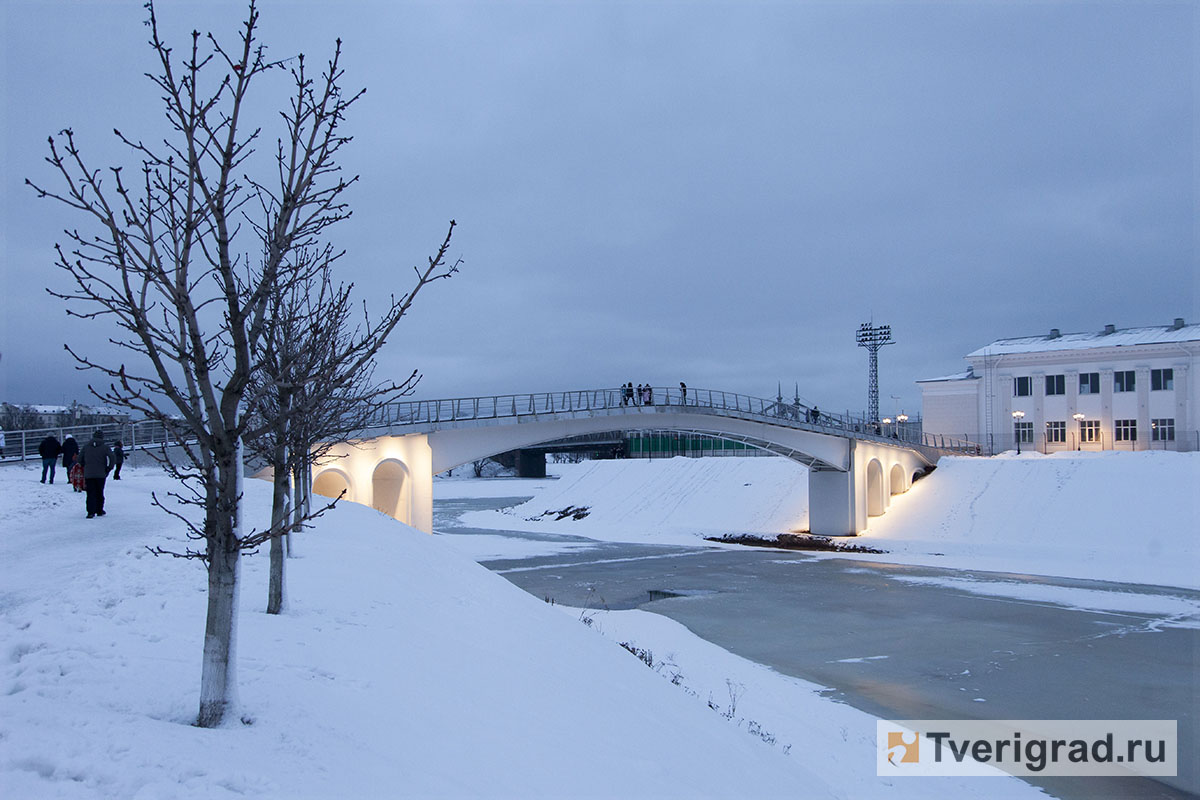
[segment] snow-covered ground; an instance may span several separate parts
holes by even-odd
[[[1200,453],[1127,452],[1004,455],[989,459],[943,458],[934,474],[916,484],[909,493],[895,497],[888,513],[872,520],[866,539],[873,545],[890,551],[887,560],[964,569],[1013,572],[1194,588],[1200,587]]]
[[[871,518],[869,530],[852,542],[889,551],[884,555],[836,555],[908,564],[1200,588],[1199,493],[1200,453],[1128,452],[1003,455],[993,458],[943,458],[936,471],[893,500],[887,514]],[[462,523],[478,527],[580,535],[607,541],[698,543],[702,536],[742,533],[774,534],[804,528],[807,523],[807,475],[804,468],[782,458],[675,459],[655,461],[607,461],[579,464],[524,503],[506,510],[465,513]],[[571,507],[588,507],[586,518],[556,520],[542,513]]]
[[[678,458],[654,460],[635,459],[586,461],[575,465],[560,465],[560,478],[536,492],[531,500],[506,510],[471,512],[462,516],[463,525],[502,529],[567,533],[608,541],[696,544],[706,536],[719,536],[730,532],[775,533],[807,528],[807,470],[797,463],[783,458],[744,457]],[[543,517],[544,512],[556,512],[569,507],[587,507],[587,517],[556,522],[553,515]],[[463,492],[470,481],[442,486],[445,492]],[[470,496],[457,493],[445,496]]]
[[[250,556],[243,563],[239,644],[240,712],[224,728],[203,731],[189,724],[195,716],[205,600],[203,567],[194,562],[151,556],[144,545],[182,548],[180,525],[149,505],[150,493],[172,488],[153,470],[127,470],[121,482],[108,482],[107,517],[85,520],[82,497],[64,484],[41,485],[33,468],[7,467],[0,476],[0,796],[16,798],[664,797],[869,797],[888,789],[874,777],[873,719],[819,697],[815,688],[742,662],[677,628],[668,633],[689,694],[595,632],[639,623],[602,620],[588,626],[520,590],[449,548],[445,539],[418,533],[368,508],[345,503],[296,540],[299,557],[289,561],[290,609],[279,618],[265,615],[265,555]],[[897,780],[893,795],[914,798],[938,792],[980,797],[1035,793],[1007,777],[998,781]],[[729,721],[707,707],[706,685],[741,684],[738,710]],[[261,525],[268,511],[269,485],[250,480],[248,523]],[[749,736],[759,703],[773,705],[776,728]]]

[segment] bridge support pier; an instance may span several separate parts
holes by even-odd
[[[857,486],[854,471],[821,470],[814,468],[809,471],[809,529],[812,534],[824,536],[854,536],[866,528],[866,508]]]
[[[866,529],[868,513],[865,479],[855,452],[856,441],[850,440],[849,469],[842,471],[813,465],[809,472],[809,529],[812,534],[824,536],[854,536]]]
[[[540,450],[521,449],[517,451],[516,465],[519,478],[546,478],[546,461],[545,452]]]

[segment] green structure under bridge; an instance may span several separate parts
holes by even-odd
[[[532,452],[551,453],[567,453],[589,459],[696,457],[719,456],[766,456],[775,455],[743,442],[699,433],[664,430],[646,431],[619,431],[570,437],[541,444]],[[517,466],[516,451],[495,457],[507,466]]]
[[[773,456],[774,454],[740,441],[701,434],[677,431],[638,431],[625,434],[625,458],[668,458],[677,456],[694,457],[729,456]]]

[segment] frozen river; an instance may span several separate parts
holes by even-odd
[[[991,718],[996,719],[1179,719],[1180,776],[1162,783],[1148,779],[1045,778],[1036,783],[1059,797],[1196,797],[1200,792],[1196,760],[1195,718],[1200,704],[1200,623],[1194,612],[1200,593],[1156,587],[990,573],[967,573],[784,551],[605,543],[580,538],[460,527],[456,519],[463,511],[508,506],[525,498],[441,500],[435,504],[434,530],[445,535],[514,539],[496,552],[531,553],[518,558],[481,559],[481,563],[532,594],[566,605],[651,610],[680,622],[706,640],[778,671],[834,688],[832,696],[879,717],[891,719]],[[1087,600],[1093,611],[1069,607],[1072,598]]]

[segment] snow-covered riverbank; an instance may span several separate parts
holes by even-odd
[[[200,563],[152,556],[144,545],[183,549],[181,526],[149,505],[150,492],[171,489],[165,478],[148,470],[128,470],[120,482],[108,481],[107,517],[85,520],[82,496],[63,483],[42,486],[34,469],[0,469],[0,794],[7,798],[671,797],[838,796],[806,758],[790,757],[739,730],[661,679],[622,649],[424,534],[359,505],[341,506],[303,535],[290,568],[291,609],[279,618],[265,615],[265,555],[243,562],[239,646],[241,716],[217,731],[194,728],[205,605],[205,573]],[[269,508],[269,484],[250,481],[248,522],[261,524]]]
[[[853,542],[889,551],[886,555],[852,557],[943,567],[1200,588],[1200,492],[1200,454],[1163,452],[1005,455],[993,458],[944,458],[932,475],[915,483],[908,493],[894,497],[886,515],[871,518],[869,530]],[[580,535],[600,540],[696,544],[705,536],[739,533],[775,534],[805,527],[807,522],[807,474],[803,467],[783,459],[765,458],[680,459],[587,462],[564,469],[561,480],[542,486],[529,501],[505,511],[481,511],[464,515],[462,523],[478,527]],[[565,508],[587,508],[584,518],[554,518]]]

